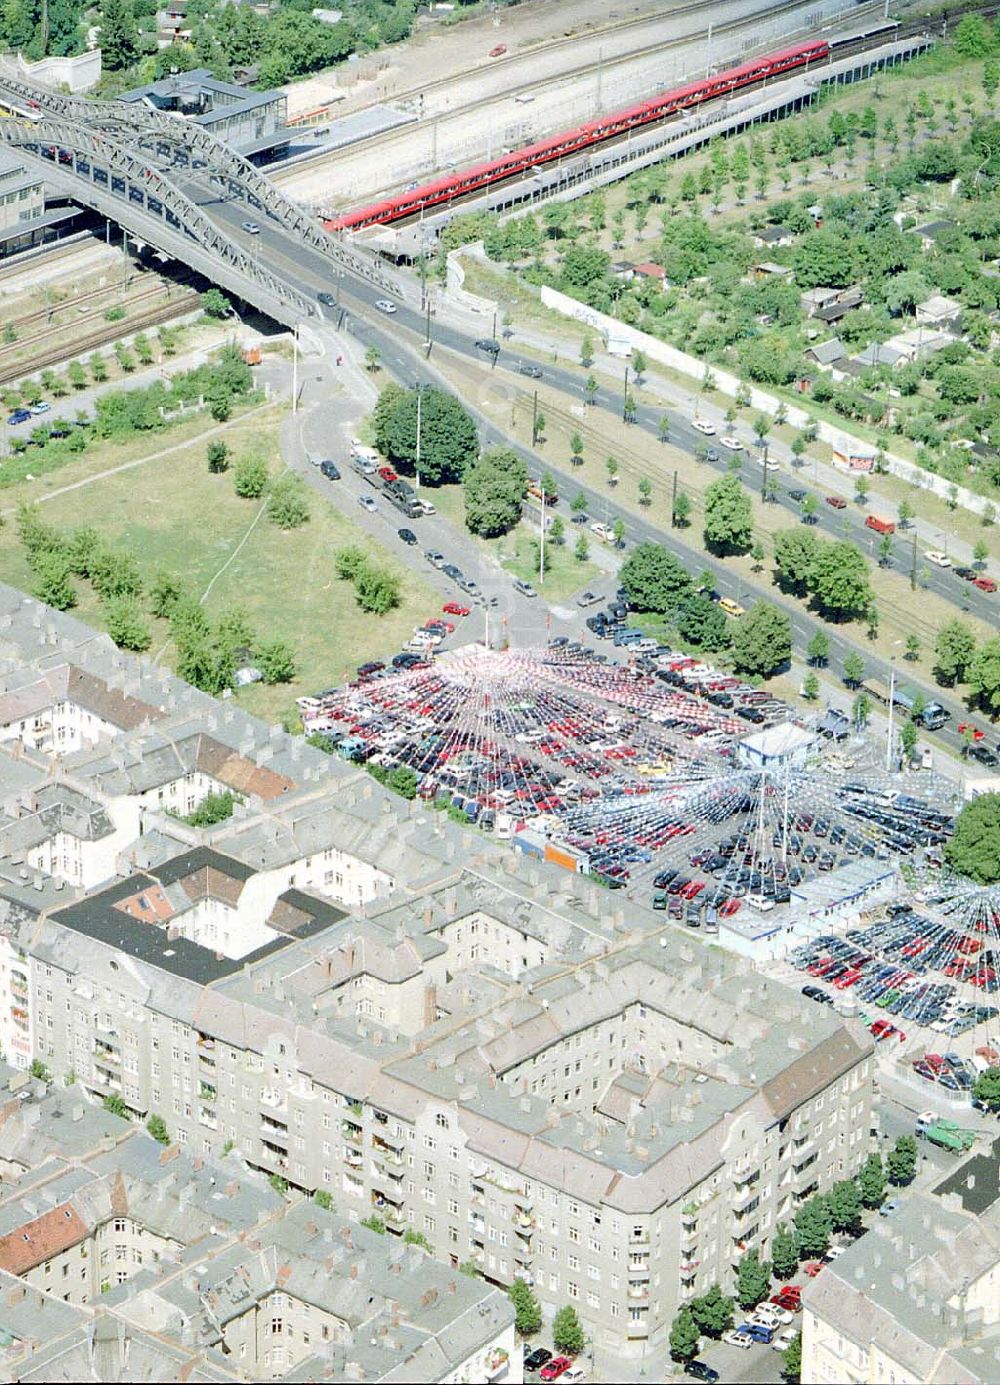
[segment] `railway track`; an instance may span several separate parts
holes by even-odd
[[[637,61],[661,52],[665,54],[692,41],[699,31],[666,43],[658,42],[650,43],[618,58],[606,60],[596,59],[543,82],[535,80],[509,86],[500,99],[513,98],[562,80],[578,80],[602,71],[608,73],[621,64]],[[282,170],[271,171],[270,178],[278,185],[293,182],[307,172],[321,171],[342,156],[343,150]],[[445,89],[454,82],[451,78],[393,95],[391,105],[402,104],[430,91]],[[713,13],[718,7],[717,0],[697,0],[697,3],[668,12],[672,17],[699,12]],[[401,132],[397,127],[369,137],[363,142],[366,150],[389,144],[400,137]],[[713,34],[718,37],[753,25],[759,16],[734,20],[729,23],[713,27]],[[768,20],[801,9],[801,0],[790,0],[767,13]],[[852,16],[863,20],[865,15],[880,12],[882,8],[881,0],[871,0],[859,6]],[[561,40],[545,47],[545,52],[552,53],[579,43],[578,38]],[[447,111],[448,120],[478,106],[479,102],[474,100]],[[497,66],[516,63],[523,53],[497,60]],[[645,21],[637,20],[620,27],[636,27],[649,20],[648,16]],[[393,189],[388,189],[386,195],[391,195]]]
[[[108,330],[123,324],[107,324],[75,339],[72,350],[68,351],[65,345],[43,348],[32,355],[30,362],[4,360],[4,351],[0,350],[0,385],[6,385],[40,370],[61,364],[70,359],[77,359],[119,337],[122,333]],[[163,300],[149,307],[143,312],[128,319],[127,328],[130,334],[163,324],[191,309],[197,302],[198,295],[192,291],[169,301]],[[48,335],[66,330],[62,327],[53,329]]]
[[[96,307],[99,301],[118,294],[120,285],[106,285],[52,305],[10,319],[10,324],[19,332],[38,323],[49,324],[49,320],[55,315],[70,310],[75,310],[88,303],[94,303]],[[149,286],[146,290],[130,298],[125,306],[138,301],[142,301],[152,293],[163,291],[162,282]],[[64,321],[60,324],[54,324],[51,330],[64,330],[70,324]],[[79,320],[83,321],[93,314],[89,312],[81,315]]]

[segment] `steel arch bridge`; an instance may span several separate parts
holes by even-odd
[[[328,261],[333,272],[346,272],[388,289],[393,286],[374,258],[329,236],[304,209],[291,200],[253,165],[199,125],[160,112],[144,104],[86,100],[28,84],[0,64],[0,103],[13,113],[0,123],[0,141],[46,163],[46,179],[61,185],[74,200],[92,208],[286,325],[317,315],[316,304],[238,244],[183,190],[182,181],[204,182],[227,199],[240,201],[279,228],[292,244],[305,245]]]

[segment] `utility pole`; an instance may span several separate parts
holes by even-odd
[[[531,426],[531,445],[533,449],[536,441],[536,428],[538,409],[538,393],[536,389],[533,393],[532,419]]]
[[[431,328],[431,303],[429,294],[426,300],[426,324],[425,339],[428,356],[432,345]]]
[[[890,665],[889,701],[885,768],[887,772],[891,772],[892,762],[893,728],[895,678],[895,665],[893,660]]]
[[[421,441],[422,388],[419,380],[416,385],[417,395],[416,443],[415,466],[416,488],[419,489],[420,481]]]
[[[545,531],[545,498],[544,475],[540,482],[540,493],[541,497],[540,514],[540,534],[539,557],[539,580],[540,586],[544,581],[544,553]]]
[[[761,464],[762,475],[761,486],[761,498],[762,502],[766,502],[767,486],[768,460],[768,445],[766,439],[763,442],[763,450]]]
[[[912,538],[910,582],[911,590],[915,591],[917,582],[917,536],[915,531]]]
[[[293,329],[293,371],[292,394],[292,414],[297,413],[298,397],[298,323],[296,323]]]
[[[707,37],[706,66],[706,70],[705,74],[706,80],[711,74],[712,28],[712,23],[709,23]]]
[[[678,473],[676,468],[673,473],[670,524],[671,529],[676,527],[676,520],[675,516],[678,484]]]

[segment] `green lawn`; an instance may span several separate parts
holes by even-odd
[[[545,580],[539,580],[537,562],[537,525],[532,531],[527,520],[508,534],[495,539],[476,538],[476,543],[513,576],[532,583],[548,601],[558,603],[565,601],[588,586],[594,580],[600,580],[601,570],[588,560],[581,562],[576,559],[573,551],[578,535],[576,527],[570,524],[568,508],[564,501],[560,508],[565,528],[565,541],[561,544],[545,543]],[[429,492],[438,511],[456,527],[464,528],[464,506],[462,486],[450,485]],[[592,546],[598,542],[588,532],[587,537]]]
[[[348,542],[369,549],[379,562],[403,574],[400,565],[319,497],[310,493],[311,519],[299,530],[285,532],[262,519],[211,591],[205,607],[212,614],[234,604],[244,607],[260,637],[286,638],[296,650],[299,672],[294,684],[243,689],[237,697],[253,713],[275,718],[289,709],[297,695],[338,682],[361,661],[394,653],[434,606],[430,589],[411,573],[404,573],[402,606],[383,618],[365,615],[355,605],[352,587],[333,576],[332,552]],[[42,508],[46,521],[65,528],[90,522],[109,540],[133,550],[147,579],[163,569],[179,576],[200,596],[244,538],[258,510],[259,502],[239,499],[234,493],[231,474],[209,475],[203,441],[197,441],[159,462],[95,480],[84,488],[51,498]],[[278,471],[277,423],[274,415],[265,423],[258,418],[228,431],[227,440],[234,456],[252,444],[272,459],[272,469]],[[0,531],[0,579],[30,588],[31,578],[11,523]],[[87,584],[80,582],[77,615],[97,626],[102,626],[102,608]],[[166,644],[165,659],[172,657],[166,624],[154,621],[153,653]]]

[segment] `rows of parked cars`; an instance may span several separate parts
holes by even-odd
[[[894,905],[887,920],[864,929],[852,929],[843,937],[823,934],[791,952],[791,964],[815,980],[802,988],[805,996],[821,1003],[832,1003],[832,992],[852,992],[856,1000],[885,1013],[869,1022],[875,1039],[905,1041],[906,1033],[887,1016],[925,1026],[952,1038],[998,1016],[998,1008],[960,994],[955,981],[937,981],[927,974],[933,970],[968,981],[982,990],[997,990],[994,952],[981,939],[948,925],[916,915],[908,905]]]

